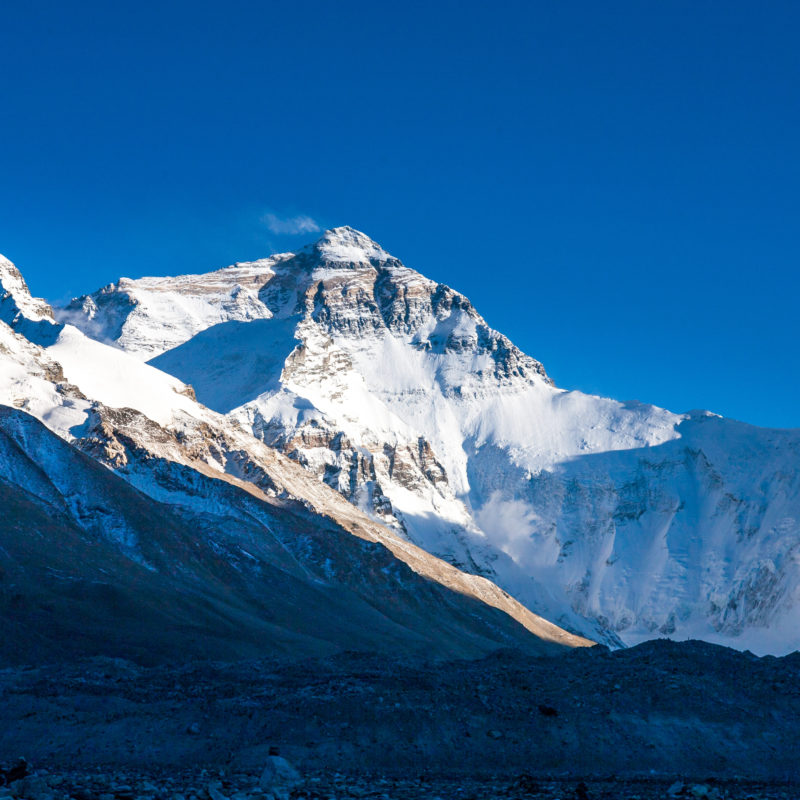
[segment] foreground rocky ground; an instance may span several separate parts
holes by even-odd
[[[24,786],[0,788],[0,797],[32,798],[39,800],[66,798],[77,800],[157,800],[162,797],[177,800],[286,800],[358,800],[369,798],[377,800],[413,800],[418,797],[445,800],[466,800],[556,798],[564,800],[650,800],[654,798],[690,800],[792,800],[798,797],[797,785],[790,782],[709,779],[700,783],[658,778],[615,778],[579,780],[561,777],[534,778],[526,774],[511,778],[503,776],[480,779],[436,776],[393,778],[370,775],[346,775],[334,773],[314,773],[303,776],[301,782],[292,788],[277,787],[277,792],[261,788],[258,775],[224,770],[169,773],[158,770],[153,772],[105,771],[37,772]]]
[[[120,660],[95,659],[79,664],[0,671],[0,763],[11,766],[20,755],[28,758],[34,775],[0,788],[0,795],[83,800],[237,799],[269,797],[344,798],[429,798],[542,797],[579,798],[623,797],[800,798],[800,655],[761,658],[705,644],[659,641],[612,653],[599,647],[541,659],[506,650],[477,661],[421,663],[353,653],[301,662],[269,661],[142,667]],[[277,751],[299,771],[299,780],[274,783],[262,776]]]

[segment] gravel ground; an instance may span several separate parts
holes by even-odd
[[[706,644],[657,641],[613,653],[599,647],[545,659],[506,650],[480,660],[438,663],[407,661],[354,653],[297,662],[271,660],[231,663],[200,663],[146,668],[121,660],[95,659],[77,664],[0,671],[0,764],[11,765],[24,755],[44,779],[28,796],[107,800],[158,800],[169,797],[204,800],[269,796],[259,777],[275,749],[298,769],[304,781],[293,788],[295,797],[319,798],[376,797],[384,798],[587,797],[800,797],[800,655],[762,658]]]
[[[91,771],[36,771],[26,787],[0,787],[0,797],[9,796],[39,800],[155,800],[171,798],[175,800],[269,800],[283,796],[293,800],[413,800],[418,797],[445,800],[487,800],[491,798],[522,800],[529,798],[560,798],[564,800],[650,800],[654,798],[686,800],[795,800],[800,794],[800,785],[792,782],[763,782],[741,779],[686,781],[679,778],[613,778],[581,780],[554,776],[534,777],[524,773],[515,777],[503,776],[476,778],[418,775],[401,778],[369,774],[349,775],[328,772],[304,774],[300,783],[285,792],[265,790],[259,787],[259,774],[221,770],[195,770],[113,771],[96,769]]]

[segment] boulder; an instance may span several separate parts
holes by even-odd
[[[228,800],[222,789],[222,782],[217,780],[210,782],[206,788],[206,792],[210,800]]]
[[[259,781],[259,788],[266,793],[271,793],[276,800],[288,800],[290,793],[302,783],[301,775],[286,759],[278,755],[269,755]]]

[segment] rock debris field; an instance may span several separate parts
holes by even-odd
[[[89,800],[245,800],[249,798],[441,798],[540,797],[557,798],[799,798],[800,786],[800,654],[762,658],[703,643],[658,640],[614,653],[600,647],[539,659],[514,651],[499,651],[478,661],[425,662],[354,653],[301,661],[270,660],[143,667],[117,659],[94,659],[75,664],[1,670],[0,797]]]

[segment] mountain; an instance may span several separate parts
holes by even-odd
[[[198,657],[224,660],[267,655],[321,655],[351,649],[397,654],[422,653],[436,657],[471,657],[512,645],[538,655],[591,644],[536,616],[485,578],[464,574],[371,520],[338,494],[230,420],[197,403],[189,386],[119,350],[91,339],[71,325],[58,322],[45,302],[32,297],[14,264],[2,258],[0,266],[0,488],[5,516],[0,531],[0,662],[31,662],[92,655],[121,656],[147,663]]]
[[[705,412],[677,414],[652,406],[591,396],[554,387],[543,366],[489,326],[465,296],[408,268],[361,232],[345,227],[327,231],[319,241],[300,250],[199,275],[121,280],[55,311],[57,317],[192,386],[199,401],[288,456],[378,523],[460,569],[490,578],[528,607],[574,631],[612,644],[656,637],[695,637],[767,653],[784,653],[800,647],[800,430],[763,430]]]

